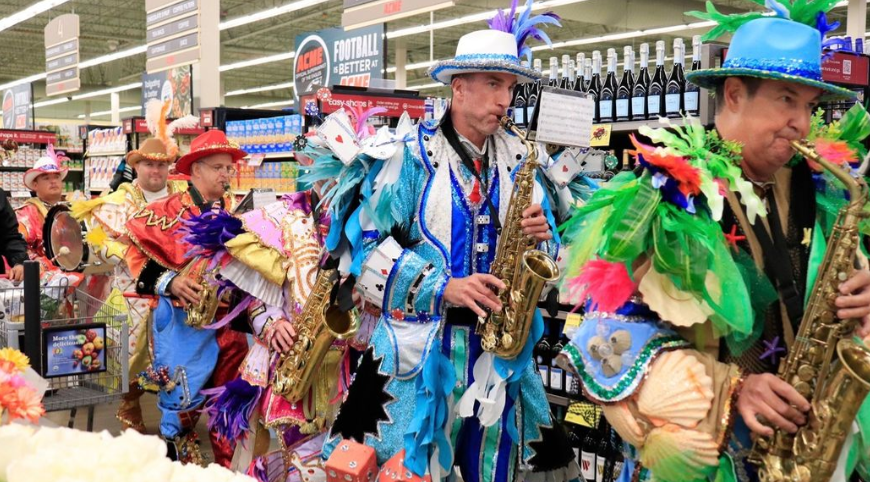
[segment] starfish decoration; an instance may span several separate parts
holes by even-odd
[[[803,238],[801,242],[801,244],[808,247],[811,245],[812,239],[812,229],[810,228],[804,228],[803,231]]]
[[[778,366],[778,358],[780,353],[786,353],[786,348],[779,345],[780,337],[776,336],[771,341],[764,340],[763,343],[765,350],[759,357],[760,360],[765,360],[763,359],[769,358],[771,362],[774,366]]]
[[[740,241],[746,240],[746,236],[740,235],[737,234],[737,224],[733,224],[730,233],[726,233],[724,236],[729,245],[731,246],[735,253],[738,252],[738,247],[737,243]]]

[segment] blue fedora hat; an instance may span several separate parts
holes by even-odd
[[[773,17],[753,19],[739,27],[733,35],[726,59],[721,68],[698,70],[686,73],[687,80],[704,88],[713,89],[726,78],[742,76],[785,81],[816,87],[824,91],[823,98],[853,98],[857,95],[849,90],[822,81],[822,38],[819,30],[808,25],[782,18]]]

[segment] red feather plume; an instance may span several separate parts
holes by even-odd
[[[632,279],[623,263],[609,262],[599,258],[590,261],[584,265],[579,275],[568,280],[569,292],[571,299],[579,299],[582,305],[587,297],[591,300],[593,309],[604,312],[612,313],[624,305],[636,290],[636,284]]]
[[[664,171],[667,175],[678,183],[679,189],[684,195],[693,195],[697,196],[701,192],[700,187],[701,180],[699,170],[689,164],[685,157],[668,154],[663,150],[642,143],[638,141],[634,134],[629,136],[636,150],[631,153],[635,155],[641,154],[648,163]]]

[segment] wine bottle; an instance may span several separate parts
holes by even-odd
[[[622,452],[622,440],[618,433],[614,430],[611,430],[609,444],[610,444],[609,451],[610,455],[608,460],[610,461],[609,467],[605,474],[605,481],[613,481],[618,480],[624,467],[624,456]]]
[[[664,114],[664,95],[667,83],[667,77],[664,70],[665,41],[656,41],[656,69],[652,79],[649,85],[647,96],[647,114],[649,119],[655,119]]]
[[[513,102],[513,118],[515,123],[521,126],[525,126],[526,122],[526,104],[527,88],[525,83],[519,83],[514,87]],[[528,62],[525,60],[521,62],[522,67],[527,68],[529,67]]]
[[[601,56],[600,51],[595,50],[593,53],[590,83],[587,92],[595,103],[595,112],[593,122],[597,123],[601,121],[601,106],[599,102],[602,88],[600,73],[601,69]]]
[[[597,430],[588,430],[585,435],[581,449],[581,476],[585,482],[596,482],[596,464],[598,441],[596,435],[600,432]]]
[[[550,58],[549,63],[549,72],[548,86],[553,87],[558,87],[558,58],[554,56]]]
[[[535,346],[533,350],[535,353],[536,364],[544,386],[545,390],[548,390],[550,385],[550,359],[551,347],[548,338],[548,328],[545,323],[545,332],[540,341]]]
[[[564,395],[565,391],[565,381],[564,370],[556,363],[558,355],[560,354],[564,346],[561,337],[562,328],[557,320],[553,319],[551,325],[551,333],[554,340],[552,344],[551,355],[550,380],[550,388],[552,393],[559,395]]]
[[[685,87],[683,43],[682,39],[678,38],[674,40],[674,60],[672,70],[668,78],[665,96],[665,116],[674,118],[680,117],[684,111],[683,98],[685,91]]]
[[[640,46],[640,70],[633,86],[631,104],[632,102],[632,120],[643,120],[647,119],[647,94],[650,82],[650,77],[648,68],[649,54],[649,45],[645,43]]]
[[[610,427],[605,418],[602,416],[599,423],[599,429],[600,439],[599,437],[596,453],[596,482],[612,481],[605,478],[605,474],[613,459],[610,431]]]
[[[698,116],[699,112],[700,88],[696,85],[686,80],[685,86],[684,103],[685,112],[688,115]],[[692,38],[693,59],[691,69],[693,71],[701,69],[701,36],[697,35]]]
[[[585,75],[586,60],[586,56],[582,53],[578,53],[576,59],[575,68],[576,66],[576,77],[574,86],[574,90],[580,92],[585,92],[588,79]]]
[[[600,99],[600,122],[606,123],[615,121],[615,105],[617,89],[616,70],[616,66],[618,58],[615,49],[612,48],[607,51],[607,74],[601,90]]]
[[[536,109],[539,96],[543,86],[542,73],[542,63],[541,59],[534,59],[533,66],[538,76],[538,80],[533,83],[526,84],[529,90],[527,91],[526,100],[526,124],[531,123],[535,109]]]
[[[587,58],[585,61],[584,72],[585,77],[584,92],[588,92],[590,90],[591,80],[592,82],[593,63],[592,59]]]
[[[562,75],[559,81],[559,88],[569,90],[573,90],[573,83],[571,71],[572,71],[570,64],[570,55],[562,55]]]
[[[635,81],[634,76],[634,55],[632,47],[628,46],[624,47],[623,64],[624,72],[617,89],[616,102],[616,121],[628,121],[632,119],[632,107],[631,103]]]
[[[575,460],[579,465],[581,462],[581,451],[583,443],[582,433],[578,429],[583,428],[579,425],[575,424],[567,424],[572,429],[568,431],[568,437],[569,445],[571,446],[575,456]]]

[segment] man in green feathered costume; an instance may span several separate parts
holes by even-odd
[[[837,2],[832,0],[796,0],[791,3],[756,0],[774,12],[723,16],[708,1],[707,12],[693,15],[720,23],[707,37],[735,32],[723,67],[687,73],[688,80],[716,92],[715,130],[706,131],[694,121],[672,131],[643,129],[639,132],[665,147],[655,148],[633,139],[641,171],[621,174],[599,192],[562,228],[572,248],[566,284],[587,306],[587,316],[559,362],[578,372],[588,397],[601,404],[609,421],[631,447],[632,459],[620,480],[695,481],[759,481],[758,469],[746,460],[756,435],[770,436],[776,430],[793,433],[809,419],[810,402],[774,373],[793,345],[837,212],[849,202],[843,184],[814,164],[796,156],[790,142],[810,138],[821,156],[847,170],[867,153],[861,142],[870,132],[868,114],[859,104],[837,123],[825,127],[813,114],[821,100],[853,97],[852,92],[821,81],[822,46],[825,33],[837,27],[826,22],[825,12]],[[859,268],[839,285],[835,316],[854,323],[859,337],[870,335],[870,273],[863,253],[858,253]],[[831,480],[847,480],[855,472],[866,474],[861,461],[870,455],[861,441],[869,438],[870,406],[861,410]],[[787,476],[769,476],[764,480],[793,480]]]

